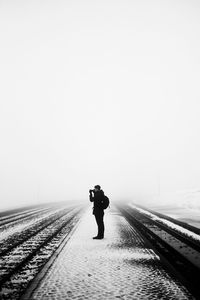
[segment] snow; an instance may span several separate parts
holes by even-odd
[[[135,209],[151,218],[151,219],[159,222],[166,225],[171,228],[176,230],[189,237],[192,238],[197,241],[200,241],[200,235],[196,234],[189,230],[184,228],[183,227],[173,223],[173,222],[167,220],[163,218],[157,216],[152,213],[149,212],[141,208],[139,208],[133,204],[132,203],[128,205],[132,207]]]

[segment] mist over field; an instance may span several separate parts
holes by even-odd
[[[84,1],[56,0],[0,1],[0,142],[0,208],[54,201],[88,200],[88,190],[98,183],[113,202],[118,199],[144,203],[167,203],[200,209],[200,138],[200,91],[199,87],[200,69],[200,2],[195,0],[187,1],[176,0],[170,1],[120,0]]]

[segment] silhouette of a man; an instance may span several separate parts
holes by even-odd
[[[104,223],[103,219],[104,215],[104,210],[102,206],[102,202],[104,197],[104,193],[100,186],[98,185],[97,184],[94,188],[94,190],[90,190],[90,201],[94,203],[93,208],[93,213],[95,217],[98,228],[98,232],[97,236],[93,237],[93,239],[103,239],[104,237]]]

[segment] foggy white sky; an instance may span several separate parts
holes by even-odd
[[[87,199],[88,189],[99,183],[111,198],[138,199],[156,197],[159,191],[159,181],[161,194],[199,189],[200,167],[200,138],[200,91],[199,87],[200,69],[200,2],[193,0],[152,1],[138,0],[102,1],[52,0],[30,0],[22,1],[0,0],[0,147],[0,194],[1,204],[31,203],[35,201],[43,201]]]

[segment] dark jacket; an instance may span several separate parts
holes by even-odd
[[[104,211],[104,209],[102,207],[102,202],[104,197],[104,193],[103,190],[99,190],[99,191],[92,193],[90,193],[90,201],[94,203],[93,210],[93,214],[103,213]]]

